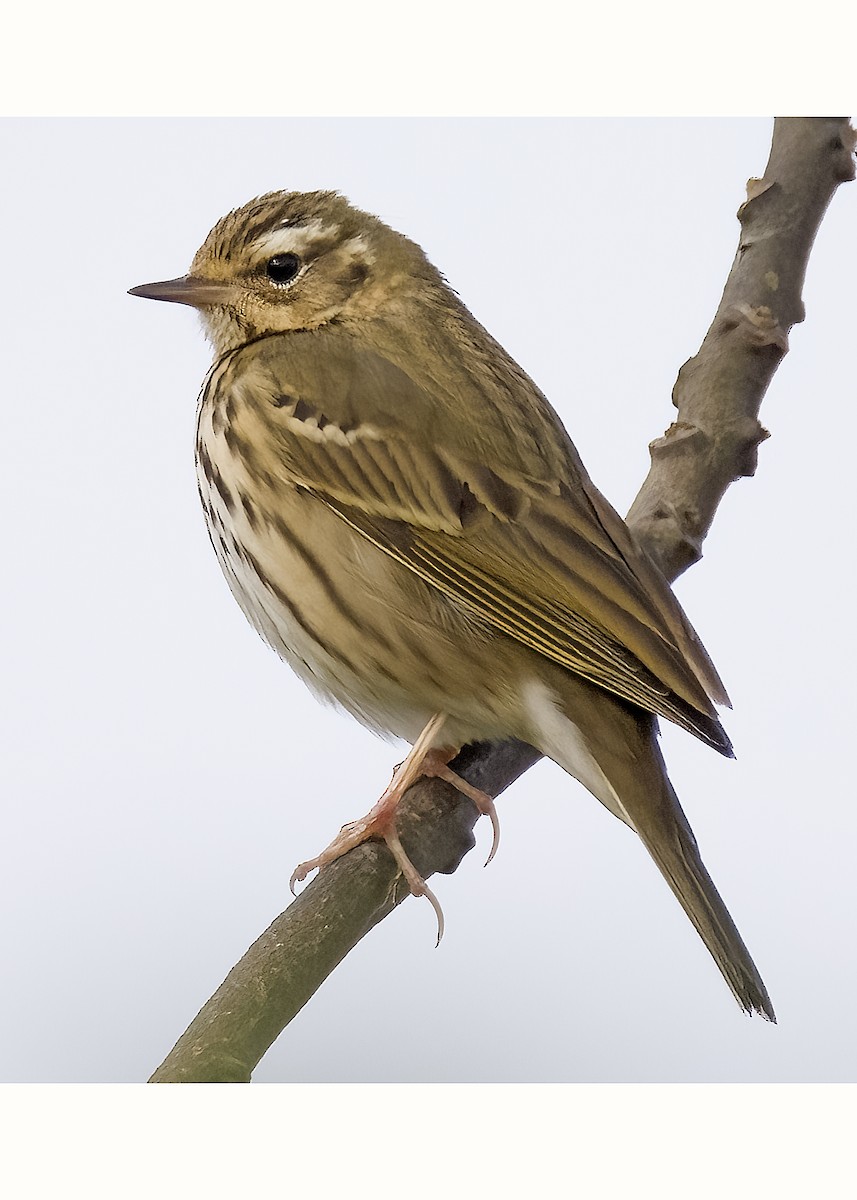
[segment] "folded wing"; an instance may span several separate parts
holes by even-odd
[[[713,705],[729,701],[714,667],[665,580],[635,542],[626,525],[592,484],[552,408],[525,376],[518,376],[532,393],[521,397],[515,429],[503,424],[498,405],[496,423],[474,427],[463,408],[468,400],[419,383],[382,355],[357,345],[343,332],[278,335],[253,344],[253,356],[235,352],[215,368],[208,386],[224,394],[235,388],[241,421],[264,423],[264,436],[252,440],[269,448],[269,476],[312,492],[353,528],[401,564],[502,632],[621,698],[681,725],[726,754],[732,752]]]

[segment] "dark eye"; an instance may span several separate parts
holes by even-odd
[[[299,257],[292,253],[285,253],[274,256],[265,264],[265,272],[272,281],[279,284],[284,284],[293,280],[298,273],[302,265]]]

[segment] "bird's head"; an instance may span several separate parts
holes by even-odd
[[[188,304],[197,308],[218,356],[261,336],[279,332],[316,329],[330,322],[346,323],[369,319],[406,301],[426,283],[437,283],[441,278],[416,245],[374,217],[351,206],[345,198],[334,192],[321,191],[312,193],[276,192],[267,194],[228,214],[216,224],[193,259],[188,275],[131,289],[131,295]]]

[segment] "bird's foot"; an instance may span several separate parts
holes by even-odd
[[[381,837],[390,850],[413,895],[426,897],[434,909],[438,924],[437,945],[443,936],[444,920],[442,909],[438,900],[405,852],[396,829],[395,818],[398,807],[405,793],[418,778],[425,776],[441,778],[471,799],[481,813],[490,816],[493,830],[493,843],[486,865],[493,858],[499,844],[499,823],[493,799],[484,792],[472,786],[452,771],[447,765],[457,752],[455,747],[434,748],[432,743],[444,722],[444,714],[438,714],[429,721],[404,761],[395,768],[391,781],[380,799],[365,817],[345,825],[325,850],[315,858],[299,865],[291,875],[290,888],[294,895],[296,882],[302,881],[312,871],[327,865],[370,838]]]
[[[399,803],[410,786],[424,774],[422,764],[434,738],[444,723],[444,714],[437,714],[428,722],[405,759],[394,771],[393,777],[381,798],[364,818],[347,824],[320,855],[299,865],[292,874],[290,885],[293,895],[296,882],[301,881],[313,870],[329,864],[371,837],[382,837],[390,850],[413,895],[426,897],[434,909],[438,924],[438,945],[444,932],[444,918],[440,903],[404,851],[395,826],[395,816]]]
[[[493,798],[485,792],[470,784],[450,769],[448,763],[458,753],[458,748],[439,748],[428,750],[423,758],[422,775],[443,779],[472,801],[482,815],[487,815],[491,821],[493,834],[492,847],[484,865],[487,866],[493,859],[499,846],[500,834],[499,820]]]
[[[399,784],[401,771],[397,770],[390,784],[379,801],[363,818],[345,825],[324,851],[315,858],[299,864],[290,878],[290,889],[295,895],[295,884],[305,879],[310,872],[329,864],[372,837],[382,838],[390,850],[413,895],[426,897],[434,909],[438,924],[437,943],[441,940],[444,928],[443,912],[439,902],[405,852],[395,827],[395,814],[404,792],[414,780],[410,779],[403,790]]]

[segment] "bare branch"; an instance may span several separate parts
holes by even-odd
[[[748,198],[738,210],[742,236],[716,315],[698,353],[681,368],[672,396],[679,415],[664,435],[651,444],[652,468],[626,518],[635,534],[671,581],[701,557],[701,547],[722,497],[732,481],[755,473],[758,446],[768,435],[757,419],[761,403],[775,370],[788,349],[788,335],[793,325],[805,319],[801,295],[808,258],[820,223],[839,182],[854,179],[854,132],[845,118],[779,118],[775,123],[770,157],[763,178],[747,181]]]
[[[768,435],[757,420],[761,402],[777,366],[787,351],[789,330],[804,317],[801,295],[807,261],[818,228],[838,183],[854,178],[855,135],[846,118],[779,118],[775,123],[771,154],[763,177],[748,182],[748,197],[739,210],[741,240],[717,313],[697,355],[682,367],[672,397],[679,414],[666,433],[651,444],[652,467],[627,517],[632,530],[671,581],[700,557],[702,543],[726,489],[737,478],[755,473],[758,444]],[[387,847],[368,842],[325,869],[255,942],[185,1032],[149,1082],[246,1082],[266,1050],[342,959],[407,894]],[[474,843],[475,806],[445,782],[435,779],[419,781],[408,793],[397,820],[407,853],[423,876],[453,872]],[[452,766],[460,775],[490,794],[497,795],[541,757],[530,747],[510,742],[467,746]]]
[[[323,869],[290,906],[256,940],[187,1029],[149,1082],[248,1082],[253,1069],[277,1036],[360,939],[410,894],[385,843],[374,841],[363,844]],[[452,874],[475,842],[472,830],[479,815],[474,803],[440,779],[422,779],[409,790],[397,813],[397,827],[412,862],[424,878],[436,873]],[[533,748],[511,741],[499,744],[482,743],[465,747],[456,760],[455,770],[489,794],[498,795],[541,757]]]

